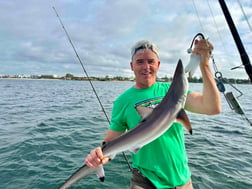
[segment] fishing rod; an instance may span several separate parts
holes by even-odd
[[[110,121],[103,105],[93,84],[93,83],[90,78],[88,72],[87,72],[81,59],[79,56],[77,51],[64,25],[55,7],[52,7],[62,27],[66,35],[68,40],[72,47],[79,62],[88,80],[95,95],[104,114],[109,124],[110,124]],[[127,157],[125,153],[123,151],[122,153],[124,158],[127,163],[128,166],[130,170],[132,170],[131,166]]]
[[[252,82],[252,65],[251,65],[249,57],[244,47],[237,30],[230,14],[226,4],[224,0],[219,0],[219,2],[225,17],[228,24],[234,40],[238,49],[241,59],[242,62],[246,71],[246,72],[249,77],[251,82]]]
[[[238,114],[242,115],[250,125],[251,126],[252,126],[252,122],[249,120],[241,106],[238,100],[238,98],[242,96],[243,94],[242,92],[233,85],[227,81],[222,77],[222,73],[219,71],[215,62],[214,57],[211,51],[209,51],[212,60],[213,66],[215,73],[215,78],[217,87],[220,92],[223,93],[224,96],[230,108],[236,112]],[[189,62],[185,68],[185,72],[189,74],[189,77],[192,77],[193,74],[200,63],[200,55],[196,54],[197,53],[192,53],[193,50],[192,49],[193,45],[195,42],[196,38],[205,39],[205,36],[201,33],[197,33],[199,34],[196,34],[192,41],[190,46],[187,51],[189,53],[191,53],[190,59]],[[236,96],[232,93],[234,92],[226,92],[225,85],[224,87],[224,82],[228,83],[231,87],[239,93],[239,96]]]

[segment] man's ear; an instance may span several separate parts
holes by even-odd
[[[133,68],[133,64],[134,63],[130,62],[131,70],[134,71]]]

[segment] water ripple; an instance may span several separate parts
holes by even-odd
[[[79,167],[83,165],[84,158],[89,151],[100,144],[108,127],[108,123],[90,87],[88,82],[68,81],[11,80],[1,80],[0,85],[2,89],[0,101],[0,152],[1,156],[0,160],[1,188],[15,189],[20,188],[36,188],[41,189],[56,188]],[[223,112],[216,116],[207,116],[188,113],[194,132],[192,136],[185,132],[186,146],[190,168],[192,172],[193,185],[195,189],[243,189],[252,188],[252,129],[242,117],[234,113],[223,100]],[[84,179],[71,188],[87,188],[91,189],[106,188],[120,188],[125,189],[129,187],[130,172],[122,155],[118,154],[110,164],[105,166],[106,180],[103,184],[94,175]],[[130,82],[93,82],[108,114],[110,115],[113,101],[123,91],[133,84]],[[250,119],[252,115],[251,100],[250,93],[240,100]],[[241,90],[252,92],[251,86],[240,85]],[[192,85],[193,90],[201,90],[202,85]]]

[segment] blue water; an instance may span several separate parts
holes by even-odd
[[[108,127],[108,123],[88,82],[84,81],[38,80],[0,79],[0,86],[1,91],[0,96],[0,188],[15,189],[19,188],[36,189],[51,189],[56,188],[78,168],[83,164],[84,158],[90,150],[100,144]],[[241,116],[234,113],[223,99],[222,106],[224,112],[215,116],[210,116],[188,113],[195,133],[190,137],[185,131],[186,145],[194,188],[199,189],[243,189],[252,188],[252,128]],[[102,188],[129,188],[130,172],[121,154],[119,154],[112,162],[105,166],[106,179],[104,183],[99,182],[95,175],[86,178],[75,184],[72,188],[85,188],[89,189]],[[112,103],[119,94],[134,83],[128,82],[93,82],[95,87],[108,115],[111,113]],[[252,85],[238,85],[237,87],[245,94],[239,99],[249,119],[252,119],[252,103],[251,99]],[[190,84],[191,89],[201,92],[202,84]]]

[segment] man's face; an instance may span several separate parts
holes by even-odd
[[[136,81],[135,87],[138,88],[146,88],[152,86],[156,81],[156,77],[158,69],[159,69],[160,61],[159,61],[157,56],[152,50],[148,49],[144,49],[137,51],[133,57],[131,64],[131,68],[135,75]]]

